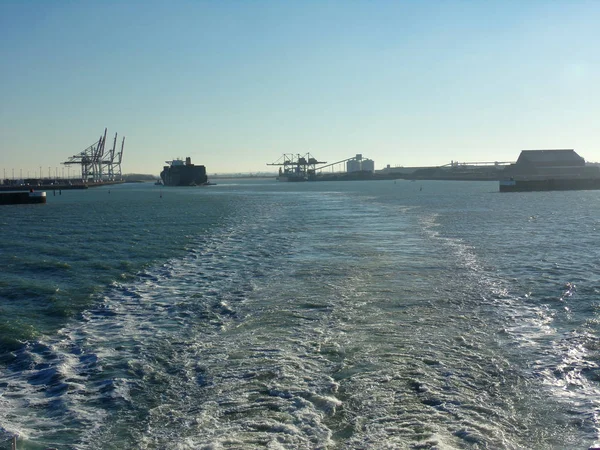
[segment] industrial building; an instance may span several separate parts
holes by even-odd
[[[585,160],[572,149],[558,149],[554,150],[522,150],[516,163],[507,167],[504,172],[504,177],[535,179],[566,178],[598,176],[598,166],[586,165]]]
[[[600,168],[596,165],[586,164],[585,160],[572,149],[559,149],[555,150],[526,150],[522,151],[516,163],[511,165],[505,169],[503,178],[499,183],[500,192],[538,191],[559,190],[575,190],[600,189]]]
[[[355,158],[348,159],[346,162],[346,173],[361,172],[366,172],[375,173],[375,164],[373,160],[369,159],[363,159],[362,154],[356,154]]]

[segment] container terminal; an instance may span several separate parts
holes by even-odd
[[[39,177],[16,178],[8,179],[5,175],[0,186],[0,191],[27,191],[31,189],[40,190],[55,190],[86,189],[92,187],[123,183],[121,164],[123,159],[125,137],[123,137],[118,148],[116,132],[110,149],[106,149],[107,128],[99,139],[79,153],[68,158],[60,164],[69,169],[74,166],[80,167],[80,174],[75,177],[64,177],[64,169],[62,170],[63,176],[59,176],[57,168],[53,177],[49,167],[48,177],[42,177],[42,168],[40,167]]]

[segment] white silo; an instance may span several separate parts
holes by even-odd
[[[370,159],[365,159],[363,160],[362,161],[362,171],[367,171],[373,173],[374,173],[375,169],[374,161]]]
[[[347,161],[346,165],[346,169],[348,173],[356,172],[361,171],[361,160],[351,159]]]

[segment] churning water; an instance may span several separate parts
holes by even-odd
[[[586,449],[599,438],[600,386],[599,352],[600,348],[600,191],[499,194],[495,182],[396,182],[284,183],[236,180],[204,188],[164,188],[145,183],[49,194],[47,205],[1,207],[0,214],[0,448],[10,448],[10,439],[17,434],[19,449],[209,448],[213,449],[290,448]]]

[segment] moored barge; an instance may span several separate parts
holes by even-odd
[[[39,192],[31,191],[29,192],[4,192],[0,193],[0,205],[30,204],[46,204],[46,192]]]

